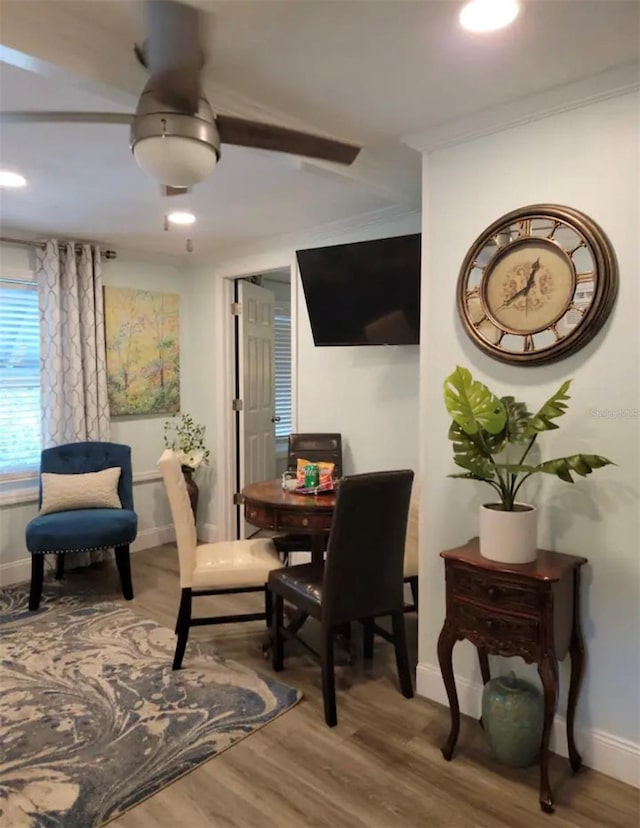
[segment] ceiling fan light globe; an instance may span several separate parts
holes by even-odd
[[[153,136],[137,141],[133,148],[134,159],[144,171],[162,183],[174,187],[190,187],[200,182],[209,176],[215,167],[218,155],[213,147],[200,141],[178,136]]]

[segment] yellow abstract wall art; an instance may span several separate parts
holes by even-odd
[[[180,408],[179,379],[179,295],[117,287],[105,286],[104,293],[108,388],[111,416],[163,414],[179,412]]]

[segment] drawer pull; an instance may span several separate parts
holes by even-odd
[[[302,525],[305,526],[305,527],[309,525],[309,521],[308,518],[304,518],[302,521]]]
[[[495,601],[498,599],[499,595],[500,594],[498,589],[497,588],[492,586],[488,588],[487,593],[488,596],[491,601]]]
[[[494,630],[497,626],[497,625],[494,619],[487,619],[486,622],[486,627],[488,631]]]
[[[255,517],[257,513],[255,512],[257,511],[254,510],[250,511],[249,516],[251,518]]]

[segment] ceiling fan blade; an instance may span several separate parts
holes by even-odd
[[[348,165],[354,162],[361,148],[344,142],[282,127],[219,114],[216,119],[221,141],[225,143],[258,148],[320,159]]]
[[[168,197],[187,194],[191,191],[189,187],[179,187],[168,185],[161,185],[161,195],[164,197]]]
[[[64,112],[42,111],[37,112],[27,111],[6,111],[0,113],[0,123],[85,123],[130,124],[134,118],[134,114],[105,112]]]
[[[173,0],[147,0],[147,14],[148,36],[143,49],[143,57],[149,72],[155,96],[162,102],[188,114],[195,114],[198,109],[200,94],[200,72],[204,64],[204,51],[201,35],[203,21],[201,12],[195,8]]]

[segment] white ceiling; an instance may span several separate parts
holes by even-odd
[[[5,125],[0,132],[0,165],[21,170],[30,180],[25,191],[2,192],[3,232],[15,228],[36,233],[100,239],[117,246],[169,253],[183,252],[185,230],[162,231],[167,204],[191,206],[199,217],[192,232],[198,252],[219,251],[400,205],[419,206],[420,157],[406,145],[407,136],[548,90],[639,60],[639,3],[609,0],[522,0],[523,12],[513,27],[491,34],[471,35],[458,27],[459,2],[279,0],[238,1],[196,3],[211,13],[205,91],[217,111],[315,130],[362,143],[365,148],[353,167],[327,174],[319,164],[256,150],[225,146],[217,170],[188,197],[161,199],[156,185],[137,168],[128,150],[126,126]],[[1,44],[15,51],[0,53],[8,63],[0,64],[0,108],[132,111],[146,76],[132,55],[131,44],[144,35],[140,2],[6,0],[2,3]],[[36,59],[24,70],[25,55]]]

